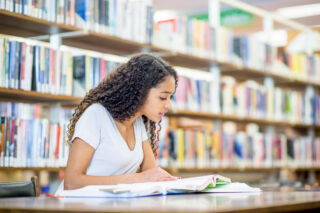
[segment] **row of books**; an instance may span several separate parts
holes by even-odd
[[[257,82],[250,80],[242,83],[238,83],[231,77],[222,77],[221,92],[221,98],[222,102],[221,107],[223,113],[232,115],[236,114],[242,117],[251,117],[261,119],[268,119],[278,121],[288,121],[292,123],[312,124],[319,125],[320,117],[320,96],[316,93],[312,94],[307,90],[300,90],[302,91],[288,89],[274,88],[268,88],[257,83]]]
[[[260,70],[265,70],[270,68],[273,62],[273,57],[275,49],[271,46],[267,44],[264,42],[260,41],[253,36],[240,36],[238,37],[234,37],[232,42],[233,44],[233,53],[238,57],[241,59],[242,65],[252,68]]]
[[[31,90],[43,93],[59,94],[68,95],[72,95],[72,81],[73,75],[72,71],[73,65],[72,54],[67,51],[58,51],[53,49],[46,43],[12,37],[8,37],[1,35],[0,40],[0,86],[6,88],[21,89],[29,91]]]
[[[0,167],[60,167],[65,166],[68,158],[69,148],[65,141],[67,124],[71,113],[69,109],[64,109],[55,107],[17,103],[0,103]]]
[[[236,65],[250,68],[258,70],[262,72],[268,71],[294,79],[300,79],[316,83],[320,83],[320,69],[319,54],[315,54],[308,56],[302,53],[292,54],[285,52],[283,48],[278,49],[260,40],[258,36],[254,35],[246,36],[234,36],[231,30],[222,27],[216,29],[209,25],[208,22],[184,17],[171,18],[173,19],[163,20],[155,23],[153,41],[152,43],[156,46],[164,47],[171,50],[203,57],[215,59],[219,61],[232,63]]]
[[[302,90],[294,90],[277,88],[268,88],[257,83],[251,80],[243,82],[237,82],[233,77],[227,76],[222,77],[220,81],[198,80],[187,76],[179,75],[178,77],[179,83],[175,94],[173,97],[173,110],[183,110],[198,111],[216,113],[222,113],[226,115],[236,115],[240,117],[249,117],[257,119],[265,119],[277,121],[288,121],[292,123],[313,124],[320,125],[320,96],[317,92],[312,93]]]
[[[2,9],[21,14],[41,19],[48,20],[46,21],[61,23],[59,24],[75,25],[75,6],[76,0],[52,0],[48,1],[38,0],[2,0],[0,4],[0,9]]]
[[[290,75],[297,79],[309,80],[310,81],[316,83],[320,83],[320,55],[319,53],[315,53],[311,55],[308,55],[304,53],[291,53],[286,52],[281,48],[280,47],[277,53],[278,57],[278,59],[288,67],[290,72],[291,72]]]
[[[83,0],[76,0],[75,7],[76,13],[81,18],[80,27],[84,27],[86,29],[104,33],[119,37],[130,40],[136,41],[142,43],[149,43],[151,42],[153,27],[153,10],[152,1],[148,0],[141,0],[137,1],[127,0],[97,0],[93,1]]]
[[[0,35],[0,87],[7,88],[20,89],[28,91],[35,91],[43,93],[66,95],[71,95],[83,97],[87,91],[97,85],[114,67],[119,65],[119,58],[115,61],[110,58],[106,57],[106,54],[92,53],[77,49],[63,46],[56,50],[50,47],[47,43],[3,35]]]
[[[289,136],[284,134],[272,133],[265,133],[258,131],[252,131],[248,129],[245,131],[230,131],[230,122],[226,122],[222,127],[209,131],[202,128],[174,129],[169,129],[167,125],[163,125],[164,128],[161,128],[157,163],[161,166],[166,167],[183,168],[238,167],[255,167],[259,168],[278,167],[318,167],[320,163],[320,137],[316,138],[311,136]]]
[[[152,1],[148,0],[141,0],[137,1],[127,0],[96,0],[92,1],[86,0],[52,0],[48,1],[38,0],[2,0],[0,3],[0,9],[8,10],[9,11],[46,20],[52,22],[80,27],[85,29],[112,35],[126,39],[144,43],[149,43],[151,42],[153,23],[153,12]]]
[[[320,164],[320,138],[302,136],[289,134],[267,133],[260,132],[258,126],[253,124],[249,124],[245,131],[236,131],[235,123],[231,122],[226,122],[221,126],[219,123],[213,124],[212,132],[206,128],[200,127],[189,129],[181,129],[174,130],[168,128],[168,119],[163,119],[158,152],[159,162],[161,166],[168,167],[182,167],[186,168],[205,167],[227,167],[231,166],[248,167],[274,167],[279,166],[302,167],[312,167]],[[17,103],[0,103],[0,166],[5,167],[65,167],[68,156],[69,147],[65,144],[66,130],[66,126],[71,115],[71,110],[58,107]]]
[[[155,23],[153,41],[153,45],[164,47],[172,50],[204,57],[214,58],[222,61],[233,62],[237,64],[262,70],[266,68],[266,64],[271,65],[272,61],[271,53],[273,49],[271,46],[252,37],[245,36],[239,37],[234,37],[232,31],[222,27],[217,29],[209,25],[210,24],[206,21],[199,20],[185,17],[178,17],[160,21]]]
[[[163,47],[170,50],[175,51],[192,54],[205,57],[213,57],[216,50],[216,30],[212,27],[207,22],[194,19],[189,19],[186,17],[180,17],[167,20],[159,21],[154,24],[154,32],[152,40],[152,44],[156,46]]]

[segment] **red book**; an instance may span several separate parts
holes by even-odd
[[[21,88],[21,85],[22,82],[24,82],[25,76],[25,66],[26,50],[26,43],[22,43],[22,48],[21,52],[22,56],[21,68],[20,81],[19,80],[20,84],[19,88]],[[23,87],[25,86],[25,83],[24,83],[23,83]],[[26,89],[24,88],[22,88],[22,89]]]
[[[55,152],[55,159],[58,159],[59,155],[60,140],[60,136],[61,128],[59,124],[57,127],[57,140]]]
[[[101,64],[100,69],[100,75],[102,81],[105,77],[106,75],[106,61],[103,59],[101,59],[101,61],[100,66]]]
[[[51,86],[55,85],[55,81],[54,72],[55,71],[54,66],[54,57],[55,59],[54,54],[54,52],[51,48],[50,51],[50,86]]]

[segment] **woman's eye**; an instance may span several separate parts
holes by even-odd
[[[160,97],[160,100],[164,100],[163,101],[167,99],[167,98]]]

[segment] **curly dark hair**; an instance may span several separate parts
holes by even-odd
[[[109,111],[113,118],[122,121],[129,119],[137,113],[140,108],[144,103],[151,88],[156,87],[165,80],[165,77],[170,76],[174,77],[175,81],[175,85],[177,88],[177,74],[175,70],[160,58],[150,54],[143,53],[133,56],[128,62],[123,64],[116,68],[94,88],[89,91],[84,98],[76,108],[70,120],[67,133],[67,141],[70,145],[73,136],[76,123],[84,111],[93,103],[98,103],[104,106]],[[160,129],[156,130],[157,123],[150,120],[145,116],[143,114],[142,118],[147,131],[152,149],[155,156],[157,151],[159,138],[158,133],[161,128],[160,121],[158,124]]]

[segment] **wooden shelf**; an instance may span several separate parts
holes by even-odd
[[[202,70],[209,71],[210,65],[213,64],[218,64],[218,62],[212,59],[200,57],[192,55],[176,52],[170,52],[172,53],[161,57],[172,65],[186,67],[194,69],[198,69]],[[163,48],[163,52],[165,51]]]
[[[24,37],[29,37],[54,34],[66,32],[79,32],[79,34],[76,34],[70,37],[63,38],[63,44],[75,47],[87,49],[101,52],[115,54],[120,55],[124,55],[136,53],[141,52],[142,47],[148,47],[150,45],[123,39],[113,36],[95,32],[89,31],[87,34],[83,29],[69,25],[55,23],[33,17],[28,16],[17,13],[10,12],[5,10],[0,10],[0,33]]]
[[[297,172],[314,171],[320,171],[320,167],[316,168],[317,167],[301,167],[297,168],[288,168]]]
[[[52,103],[53,102],[60,102],[66,105],[75,105],[79,103],[82,99],[82,98],[71,96],[60,95],[56,95],[45,93],[40,93],[33,91],[28,91],[13,89],[4,88],[0,88],[0,94],[1,100],[17,102],[31,102],[35,103],[46,102]]]
[[[0,167],[0,171],[10,172],[19,171],[42,171],[57,172],[65,170],[65,167]]]
[[[82,29],[76,27],[47,21],[42,19],[35,18],[17,13],[10,12],[5,10],[0,10],[0,33],[5,34],[24,37],[28,37],[44,35],[48,35],[60,33],[65,32],[78,31]]]
[[[209,71],[211,65],[215,64],[220,67],[222,75],[229,75],[234,77],[238,80],[242,81],[246,80],[251,79],[258,81],[263,82],[265,77],[272,77],[274,80],[276,85],[278,86],[295,87],[296,89],[297,86],[302,87],[309,85],[320,88],[320,84],[303,80],[299,80],[282,75],[270,71],[262,70],[255,69],[242,66],[238,66],[234,64],[226,62],[221,62],[213,59],[200,57],[192,55],[176,52],[172,52],[171,54],[169,53],[163,56],[164,59],[171,64],[176,66],[180,66],[207,71]],[[161,50],[164,52],[167,50],[163,49]],[[162,49],[158,48],[158,52]]]
[[[68,37],[63,39],[63,44],[70,46],[97,51],[105,53],[120,55],[125,55],[137,53],[141,52],[145,48],[149,47],[149,45],[133,41],[127,40],[110,35],[94,32],[90,31],[90,32],[79,35],[72,37]]]
[[[285,126],[290,126],[298,128],[315,128],[320,129],[320,126],[294,123],[279,121],[268,120],[258,119],[247,117],[241,117],[233,115],[216,114],[212,113],[204,112],[197,112],[185,110],[174,110],[176,111],[171,111],[166,114],[167,116],[176,117],[181,116],[197,118],[204,119],[218,119],[234,121],[241,122],[249,123],[250,122],[266,125]]]

